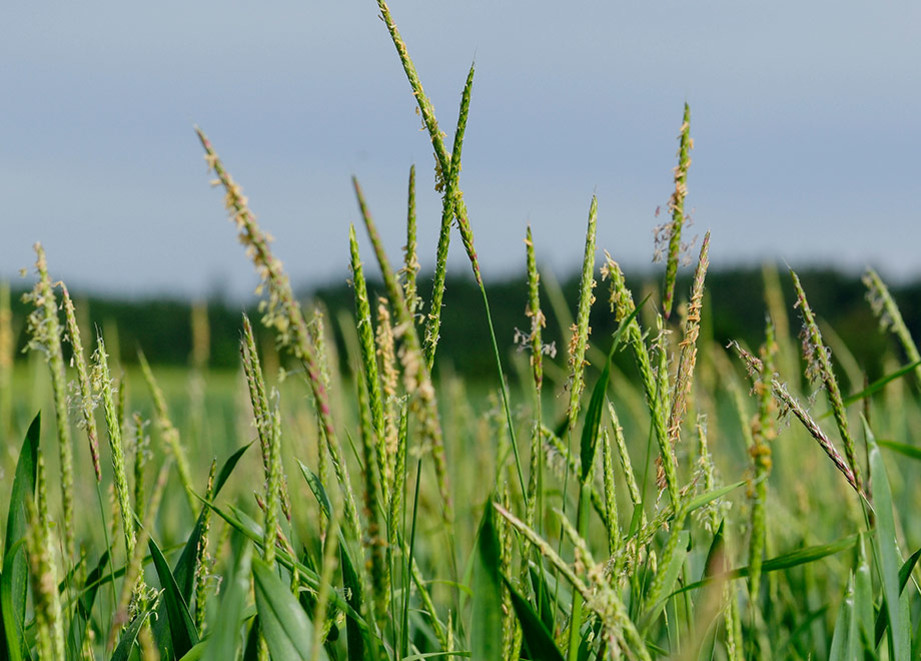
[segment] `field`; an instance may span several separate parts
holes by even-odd
[[[493,330],[488,293],[460,186],[460,162],[475,70],[465,81],[452,143],[448,145],[385,3],[380,8],[432,142],[443,212],[437,255],[417,255],[414,168],[409,174],[406,249],[398,263],[385,253],[358,181],[354,188],[364,224],[349,236],[355,313],[343,321],[298,299],[247,199],[203,131],[198,133],[209,169],[262,286],[259,318],[240,316],[240,366],[234,370],[208,370],[208,331],[199,331],[190,367],[119,366],[112,330],[85,327],[64,283],[54,280],[54,259],[37,244],[28,359],[12,364],[9,297],[0,301],[0,432],[7,441],[3,469],[0,657],[12,659],[416,659],[460,657],[489,660],[862,658],[909,659],[921,656],[921,604],[915,564],[921,555],[921,518],[917,517],[921,356],[886,286],[872,270],[865,275],[869,307],[888,342],[878,359],[883,376],[871,382],[847,347],[813,309],[796,273],[763,272],[764,336],[760,347],[717,343],[703,322],[710,235],[690,254],[682,239],[691,148],[691,109],[683,108],[669,218],[659,230],[662,278],[654,292],[631,292],[618,262],[595,245],[597,201],[589,200],[580,286],[572,317],[548,296],[537,269],[542,237],[523,236],[528,285],[515,352],[493,332],[490,345],[469,348],[489,355],[495,370],[490,382],[466,380],[437,362],[447,255],[455,228],[481,294],[480,315]],[[419,260],[435,262],[431,298],[419,298]],[[602,308],[614,319],[614,334],[592,332],[588,317]],[[545,345],[545,309],[552,304],[563,342]],[[383,275],[384,296],[369,296],[366,272],[372,262]],[[689,289],[676,285],[682,258],[693,263]],[[793,281],[796,300],[784,300],[781,279]],[[271,342],[257,341],[253,323],[268,331]],[[333,339],[334,326],[344,339],[344,356]]]

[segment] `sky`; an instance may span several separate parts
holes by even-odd
[[[628,267],[649,268],[657,212],[671,195],[683,104],[690,103],[694,148],[688,182],[691,235],[712,231],[711,262],[715,268],[779,260],[796,265],[820,264],[855,270],[871,264],[892,280],[921,277],[918,157],[921,152],[921,3],[906,1],[875,3],[840,1],[749,3],[723,0],[632,2],[466,0],[392,0],[391,9],[444,129],[451,136],[467,69],[477,65],[460,179],[486,278],[515,274],[524,266],[524,230],[531,224],[539,261],[560,274],[579,268],[591,196],[598,196],[598,245]],[[349,223],[360,224],[350,179],[358,176],[393,261],[405,243],[406,187],[410,164],[417,167],[420,262],[431,269],[441,214],[430,145],[389,35],[373,0],[125,3],[10,3],[0,24],[0,193],[3,206],[0,277],[18,281],[18,270],[33,263],[32,243],[43,242],[53,277],[98,292],[125,295],[248,295],[257,283],[208,173],[193,128],[200,125],[242,189],[298,287],[347,279]],[[469,269],[455,232],[450,265],[455,274]],[[366,262],[373,262],[365,235],[358,232]]]

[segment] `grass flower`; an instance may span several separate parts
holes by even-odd
[[[35,266],[38,279],[33,290],[22,297],[25,302],[33,304],[34,309],[27,319],[27,330],[30,338],[27,348],[39,351],[44,355],[51,374],[57,424],[57,433],[61,474],[61,490],[64,515],[64,533],[65,551],[68,558],[73,558],[75,553],[74,520],[74,485],[72,440],[68,412],[65,367],[61,345],[62,330],[60,325],[56,299],[48,272],[45,251],[39,242],[34,247],[36,254]]]

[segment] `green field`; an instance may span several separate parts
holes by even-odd
[[[766,317],[760,347],[718,342],[705,320],[709,235],[694,249],[692,278],[678,281],[691,136],[690,108],[684,107],[669,220],[660,230],[663,263],[655,289],[631,292],[618,263],[594,244],[598,202],[589,200],[579,289],[568,303],[541,283],[537,268],[542,238],[528,236],[521,258],[528,264],[517,353],[498,340],[475,249],[476,220],[468,218],[460,185],[461,152],[474,71],[465,84],[452,142],[442,132],[384,2],[379,3],[433,145],[444,215],[431,293],[421,298],[415,241],[414,170],[410,173],[405,256],[385,256],[358,182],[354,182],[364,224],[350,236],[354,312],[329,318],[298,300],[246,198],[203,132],[199,137],[235,229],[263,285],[261,310],[235,329],[242,359],[236,368],[209,369],[210,336],[193,317],[194,352],[189,367],[121,365],[114,331],[87,328],[39,245],[27,329],[32,351],[14,365],[10,301],[0,304],[0,420],[7,449],[2,458],[0,605],[0,659],[531,659],[912,659],[921,656],[921,603],[916,562],[921,553],[917,430],[921,428],[921,356],[884,282],[868,270],[865,341],[853,350],[823,321],[833,310],[813,309],[797,275],[766,268],[756,298]],[[472,379],[438,359],[446,260],[451,240],[468,255],[479,298],[477,311],[491,334],[468,350],[491,365],[491,377]],[[366,264],[383,273],[380,297],[368,295]],[[868,347],[878,347],[872,383],[861,366]],[[599,313],[611,321],[603,333],[590,327]],[[785,299],[782,283],[792,283],[795,300]],[[544,324],[552,307],[555,328]]]

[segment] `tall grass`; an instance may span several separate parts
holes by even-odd
[[[889,375],[849,396],[841,387],[819,318],[794,273],[795,301],[784,301],[776,272],[765,271],[766,327],[762,350],[715,345],[704,324],[711,236],[704,237],[687,294],[676,287],[690,151],[690,109],[683,110],[663,292],[635,297],[617,260],[608,254],[599,269],[618,330],[611,336],[592,334],[589,322],[596,303],[596,228],[603,219],[597,199],[590,200],[578,300],[568,301],[538,269],[541,240],[528,229],[523,257],[528,286],[516,339],[497,335],[459,178],[464,133],[471,104],[474,69],[466,76],[451,151],[388,6],[377,2],[431,139],[442,212],[429,301],[420,298],[415,169],[410,170],[403,269],[393,268],[357,178],[354,183],[360,218],[385,288],[376,299],[368,286],[359,231],[350,226],[343,256],[351,268],[356,311],[340,323],[346,346],[345,368],[332,356],[323,313],[308,318],[248,201],[202,130],[198,130],[207,163],[260,281],[263,325],[275,334],[275,348],[258,347],[249,318],[241,318],[241,365],[227,396],[245,423],[236,435],[207,395],[219,377],[207,371],[206,312],[196,307],[197,351],[178,387],[140,356],[146,393],[127,392],[131,374],[113,380],[101,332],[88,368],[74,303],[39,249],[30,346],[48,356],[56,463],[47,461],[39,415],[25,434],[9,484],[0,584],[1,658],[321,659],[569,659],[919,658],[921,600],[915,577],[921,521],[914,513],[918,449],[905,433],[919,416],[916,346],[881,278],[872,270],[866,277],[873,308],[895,335]],[[496,379],[487,385],[461,382],[437,357],[448,250],[456,227],[480,291],[491,347]],[[9,369],[9,302],[0,295],[0,396],[24,392],[27,374]],[[557,308],[568,350],[559,357],[544,341],[543,299]],[[803,318],[803,357],[795,355],[787,314],[795,307]],[[89,442],[70,453],[72,422],[83,428]],[[61,336],[70,342],[74,367],[65,365]],[[146,443],[146,419],[154,420],[155,442]],[[81,507],[94,489],[99,507]],[[66,322],[59,320],[58,289]],[[529,356],[515,359],[515,344]]]

